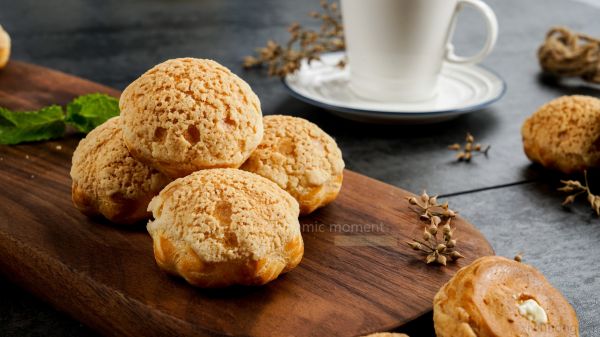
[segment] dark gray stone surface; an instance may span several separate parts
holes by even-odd
[[[449,199],[468,220],[480,227],[500,255],[512,256],[519,251],[525,251],[526,260],[542,270],[575,306],[581,320],[582,337],[600,336],[598,300],[600,269],[596,260],[599,252],[600,220],[592,216],[586,206],[575,207],[570,213],[560,207],[561,196],[553,189],[558,177],[542,174],[540,169],[530,165],[521,150],[520,127],[524,119],[544,102],[561,95],[577,93],[599,96],[600,90],[577,81],[557,82],[540,76],[535,53],[547,30],[554,25],[565,25],[600,37],[600,10],[578,3],[565,0],[488,0],[499,17],[500,33],[497,49],[483,64],[499,73],[508,82],[508,92],[502,100],[488,108],[443,124],[416,127],[363,125],[343,120],[291,98],[277,80],[267,78],[260,72],[241,70],[241,58],[270,38],[284,39],[286,25],[295,20],[311,24],[304,14],[317,6],[317,1],[273,0],[250,1],[240,0],[133,0],[127,1],[105,0],[0,0],[0,22],[13,37],[13,58],[52,67],[121,89],[149,67],[168,58],[186,56],[213,58],[229,67],[249,82],[260,97],[265,114],[281,113],[302,116],[317,123],[338,140],[349,168],[415,192],[424,188],[439,194],[460,194]],[[0,279],[0,335],[19,336],[83,336],[91,333],[87,328],[57,312],[6,281]],[[462,140],[466,131],[470,131],[482,142],[492,144],[489,158],[480,158],[470,165],[453,163],[453,153],[445,149],[446,145]],[[483,24],[476,14],[468,12],[460,17],[456,40],[460,52],[475,51],[483,39]],[[432,336],[429,315],[407,327],[412,336]],[[498,187],[520,182],[533,182],[505,188]],[[477,189],[491,189],[476,194]]]

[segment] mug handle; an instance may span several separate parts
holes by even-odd
[[[452,20],[450,33],[449,34],[449,40],[447,44],[445,58],[448,62],[460,64],[468,64],[477,63],[483,60],[491,51],[496,43],[498,32],[498,25],[496,16],[490,7],[481,0],[458,0],[458,4]],[[456,22],[455,22],[458,14],[465,5],[471,6],[479,11],[483,15],[486,20],[487,38],[483,47],[479,52],[472,56],[467,57],[459,56],[454,53],[454,47],[451,42]]]

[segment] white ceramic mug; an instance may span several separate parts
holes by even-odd
[[[341,8],[343,16],[347,55],[350,71],[350,87],[353,92],[363,98],[380,101],[416,101],[430,99],[435,95],[437,83],[443,61],[466,64],[480,62],[494,47],[497,37],[497,20],[491,8],[480,0],[341,0]],[[471,6],[479,11],[486,19],[487,39],[482,49],[475,55],[468,57],[456,56],[451,42],[457,14],[463,6]]]

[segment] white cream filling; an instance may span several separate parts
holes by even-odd
[[[518,304],[518,310],[521,315],[533,322],[537,324],[544,324],[548,323],[548,318],[546,313],[542,307],[538,303],[538,302],[533,299],[529,299],[525,301]]]

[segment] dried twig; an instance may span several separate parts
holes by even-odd
[[[584,184],[576,180],[560,180],[563,186],[557,190],[570,193],[564,200],[562,204],[564,206],[573,203],[578,196],[583,194],[587,194],[587,199],[590,205],[596,214],[600,217],[600,196],[594,195],[591,191],[589,187],[587,175],[587,171],[584,171]]]
[[[286,44],[281,45],[272,40],[268,41],[266,47],[258,48],[256,56],[245,56],[243,64],[245,68],[252,68],[264,66],[267,68],[269,76],[277,76],[282,77],[295,72],[300,68],[302,60],[306,59],[309,63],[315,60],[319,60],[322,53],[336,51],[345,49],[342,21],[340,12],[337,3],[330,3],[326,0],[320,2],[321,10],[320,12],[315,11],[310,13],[311,17],[321,21],[321,28],[317,31],[303,27],[298,23],[294,23],[289,26],[288,30],[290,37]],[[341,67],[345,66],[345,61],[343,60],[337,64]]]

